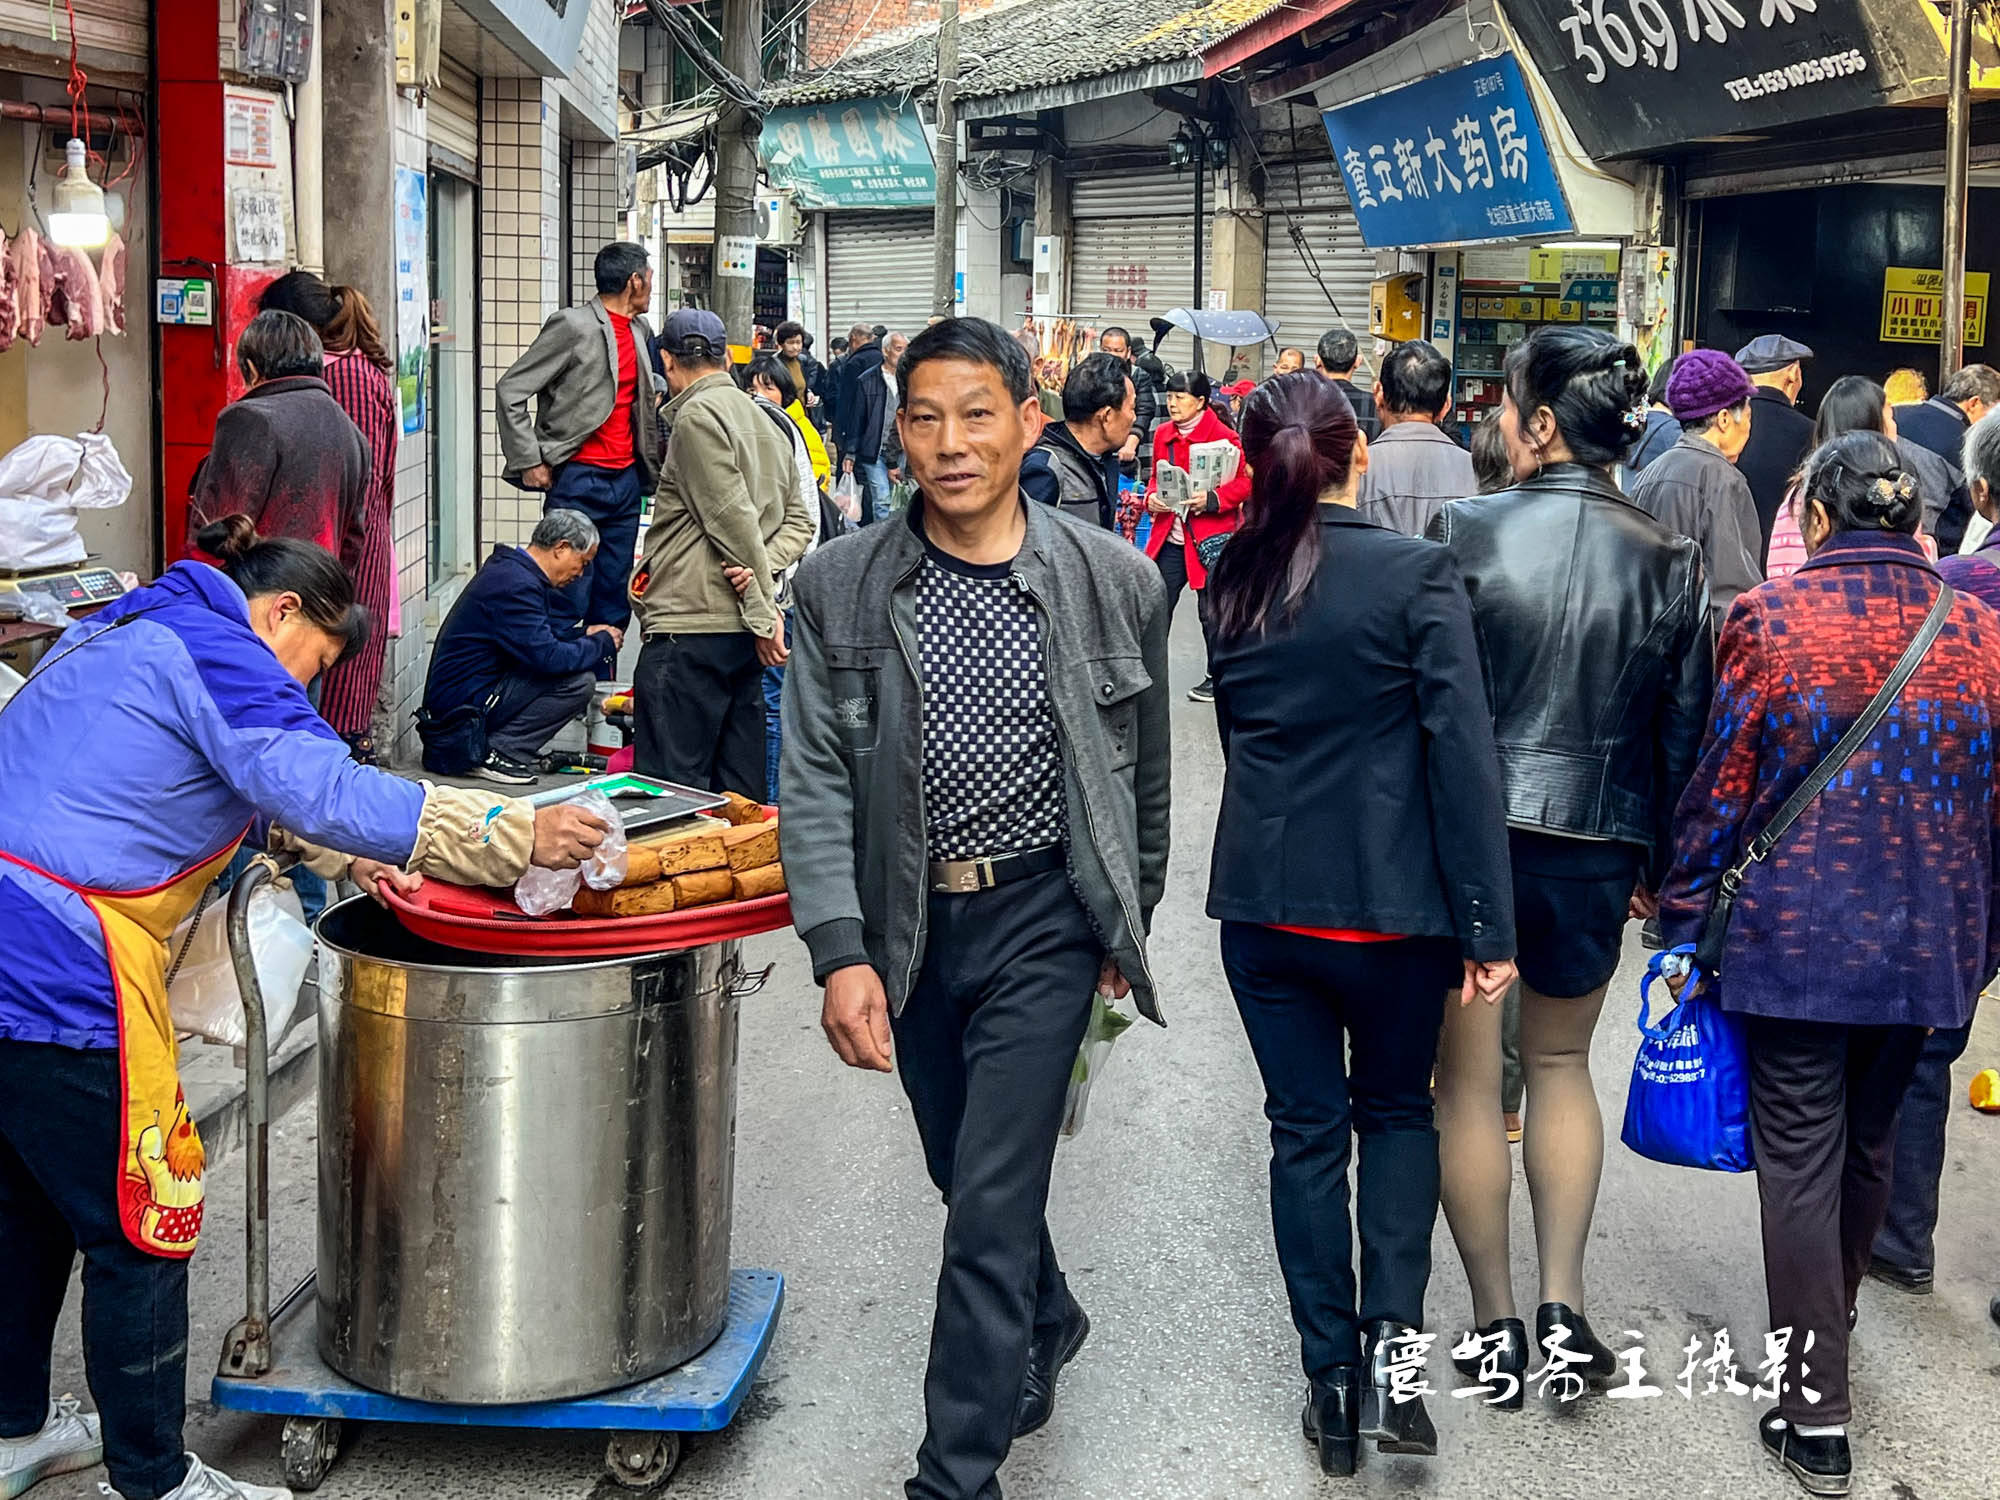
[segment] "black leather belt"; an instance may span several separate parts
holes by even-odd
[[[1061,845],[1051,845],[1044,848],[990,858],[929,862],[929,888],[932,893],[947,894],[972,893],[1063,868],[1067,860]]]

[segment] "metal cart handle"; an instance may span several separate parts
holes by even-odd
[[[246,1277],[246,1314],[227,1334],[219,1366],[221,1376],[252,1379],[269,1371],[272,1361],[269,1267],[269,1041],[264,1003],[248,930],[249,904],[256,891],[300,862],[294,853],[259,853],[239,877],[228,895],[227,938],[245,1017]]]

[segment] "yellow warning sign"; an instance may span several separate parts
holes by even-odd
[[[1891,266],[1885,270],[1880,339],[1885,342],[1939,343],[1942,337],[1944,280],[1942,271]],[[1968,272],[1964,278],[1966,345],[1983,347],[1990,278],[1986,272]]]

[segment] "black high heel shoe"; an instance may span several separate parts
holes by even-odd
[[[1361,1393],[1360,1437],[1376,1440],[1380,1453],[1434,1455],[1437,1450],[1437,1433],[1419,1395],[1399,1402],[1392,1398],[1393,1341],[1411,1330],[1406,1324],[1378,1319],[1364,1328],[1364,1345],[1369,1351],[1368,1380]]]
[[[1559,1325],[1567,1330],[1562,1345],[1571,1356],[1583,1356],[1580,1361],[1572,1357],[1567,1364],[1568,1371],[1582,1377],[1593,1386],[1602,1387],[1615,1378],[1619,1367],[1615,1354],[1596,1337],[1584,1315],[1564,1304],[1551,1302],[1540,1305],[1536,1320],[1536,1347],[1546,1352],[1552,1331]]]
[[[1472,1336],[1489,1342],[1476,1354],[1465,1359],[1453,1353],[1452,1364],[1462,1376],[1483,1384],[1497,1377],[1507,1377],[1509,1395],[1479,1403],[1503,1411],[1519,1411],[1524,1407],[1526,1370],[1528,1362],[1527,1334],[1524,1323],[1519,1318],[1503,1318],[1474,1330]],[[1504,1335],[1504,1342],[1496,1349],[1489,1343],[1497,1335]]]
[[[1335,1476],[1352,1476],[1356,1471],[1361,1390],[1361,1372],[1358,1366],[1337,1366],[1326,1382],[1314,1382],[1302,1415],[1302,1426],[1307,1441],[1316,1447],[1322,1473]]]

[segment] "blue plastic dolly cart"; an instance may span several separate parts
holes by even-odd
[[[773,1270],[733,1270],[725,1326],[715,1342],[686,1364],[640,1384],[569,1400],[506,1405],[446,1405],[387,1395],[353,1384],[327,1367],[317,1351],[316,1277],[310,1276],[271,1311],[269,1274],[268,1149],[269,1121],[268,1036],[247,927],[249,895],[281,870],[281,863],[260,857],[231,890],[228,911],[230,947],[246,1016],[246,1316],[229,1331],[210,1397],[218,1408],[285,1417],[281,1457],[285,1483],[299,1492],[317,1489],[338,1457],[344,1421],[372,1421],[529,1429],[606,1431],[606,1472],[620,1486],[639,1492],[666,1486],[680,1460],[683,1433],[719,1431],[735,1418],[770,1347],[783,1303],[784,1279]]]

